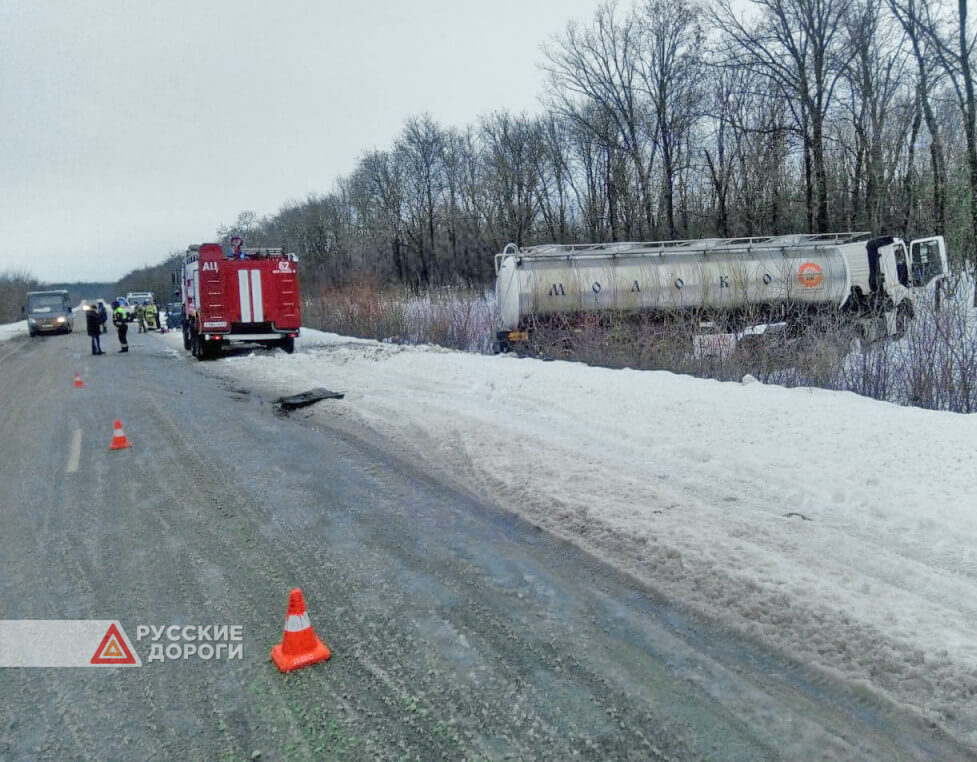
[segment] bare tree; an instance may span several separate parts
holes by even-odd
[[[888,5],[894,17],[904,30],[912,50],[917,72],[916,97],[930,137],[929,148],[933,185],[933,211],[935,233],[943,234],[946,227],[946,194],[947,176],[941,126],[934,113],[932,105],[932,94],[941,76],[935,69],[936,56],[932,51],[932,36],[927,34],[925,20],[929,15],[919,0],[888,0]],[[907,190],[911,190],[913,186],[907,182]]]
[[[481,129],[486,151],[485,159],[489,166],[497,229],[520,246],[528,243],[533,233],[539,196],[539,181],[538,168],[543,149],[539,126],[525,115],[517,117],[505,112],[498,112],[483,119]]]
[[[437,215],[444,189],[443,163],[444,132],[429,115],[409,118],[394,148],[395,159],[404,165],[404,201],[408,211],[407,224],[407,233],[417,252],[419,265],[417,274],[419,282],[426,285],[439,280],[436,235]]]
[[[740,7],[733,8],[732,0],[716,0],[710,14],[723,34],[722,50],[727,64],[748,67],[769,78],[777,85],[790,106],[796,128],[803,142],[806,202],[809,229],[824,233],[829,227],[828,193],[824,134],[825,124],[842,68],[838,63],[848,59],[837,50],[843,23],[852,0],[750,0],[761,13],[756,25],[745,21]]]
[[[364,247],[374,252],[377,257],[389,256],[391,274],[398,282],[407,283],[412,276],[404,239],[403,206],[403,183],[402,170],[388,151],[373,151],[363,156],[351,179],[351,204],[357,219],[358,235]]]
[[[969,177],[971,227],[973,236],[970,245],[970,259],[972,267],[977,275],[977,95],[975,89],[972,59],[976,40],[967,28],[968,5],[966,0],[958,0],[955,15],[948,9],[944,12],[924,0],[920,0],[920,8],[926,15],[925,30],[934,47],[953,88],[962,117]],[[977,307],[977,277],[972,301]]]
[[[850,8],[845,27],[845,47],[853,54],[843,67],[849,94],[848,108],[855,138],[853,174],[851,192],[853,226],[867,225],[870,230],[881,230],[889,189],[900,148],[905,143],[902,134],[898,140],[887,140],[887,128],[897,110],[893,107],[905,85],[905,52],[901,36],[893,35],[881,15],[882,0],[855,0]],[[888,143],[890,156],[885,156]]]
[[[674,208],[675,184],[681,161],[680,152],[695,121],[699,118],[703,93],[701,82],[704,38],[697,7],[686,0],[647,0],[642,10],[641,23],[643,63],[638,70],[641,83],[650,100],[662,163],[664,210],[668,238],[678,238]]]
[[[572,22],[562,37],[544,49],[546,60],[543,66],[548,75],[549,102],[553,110],[575,122],[603,143],[615,165],[607,188],[609,196],[611,237],[616,240],[621,233],[632,233],[619,229],[618,216],[613,211],[618,204],[627,204],[625,180],[627,172],[620,164],[619,149],[629,158],[637,180],[641,213],[636,232],[638,237],[648,237],[654,225],[651,173],[657,149],[656,134],[647,103],[639,86],[639,72],[643,59],[643,36],[636,13],[617,14],[616,2],[606,2],[598,8],[591,26],[583,29]]]

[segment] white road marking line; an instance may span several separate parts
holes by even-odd
[[[74,473],[78,471],[80,462],[82,439],[82,429],[75,429],[73,433],[69,451],[69,455],[66,470],[67,473]]]

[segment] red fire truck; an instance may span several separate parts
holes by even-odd
[[[233,253],[226,253],[220,244],[208,243],[189,247],[184,259],[180,277],[182,301],[184,347],[200,360],[217,358],[222,348],[232,343],[255,343],[271,347],[279,347],[290,353],[294,350],[294,339],[299,335],[301,320],[296,256],[273,248],[243,250],[239,245]]]

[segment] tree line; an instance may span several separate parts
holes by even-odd
[[[977,234],[977,113],[966,0],[948,6],[933,0],[751,0],[747,14],[729,0],[647,0],[628,7],[606,1],[587,23],[573,23],[544,46],[541,65],[547,77],[542,112],[534,115],[495,111],[466,126],[444,126],[425,115],[411,117],[389,149],[366,152],[329,193],[287,203],[276,213],[263,216],[248,211],[217,231],[225,240],[240,234],[251,244],[283,247],[300,255],[318,283],[340,285],[359,280],[422,287],[444,284],[484,285],[493,278],[493,255],[509,242],[519,244],[657,240],[859,230],[907,236],[945,234],[954,263],[974,265]]]
[[[26,292],[39,289],[39,283],[33,276],[26,272],[16,271],[5,271],[0,274],[0,324],[14,322],[24,319],[21,309],[26,305]]]

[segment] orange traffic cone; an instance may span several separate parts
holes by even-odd
[[[110,450],[114,450],[123,449],[131,447],[131,443],[127,439],[123,430],[121,420],[116,419],[114,423],[114,431],[113,438],[110,445]]]
[[[271,657],[281,672],[287,672],[322,661],[329,660],[331,651],[315,634],[310,622],[302,592],[298,587],[290,591],[282,643],[272,646]]]
[[[79,373],[81,372],[75,371],[74,386],[76,388],[83,388],[84,384]]]

